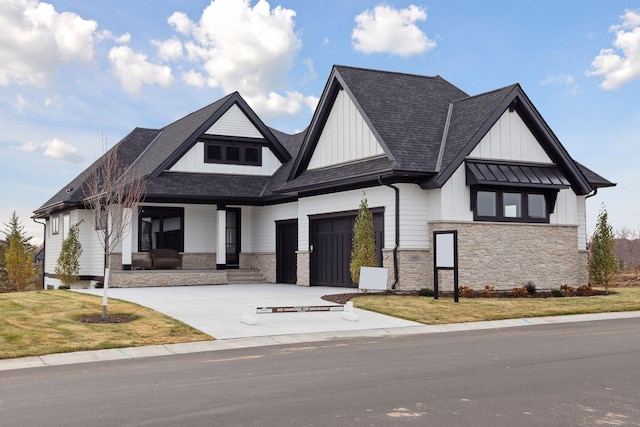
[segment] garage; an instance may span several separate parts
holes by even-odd
[[[310,285],[318,286],[357,287],[357,284],[352,282],[350,275],[349,267],[353,236],[353,228],[358,211],[350,211],[338,213],[310,216]],[[382,266],[382,249],[384,242],[384,208],[370,209],[373,215],[374,230],[376,238],[376,247],[378,258],[378,265]]]

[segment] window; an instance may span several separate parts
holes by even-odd
[[[262,148],[259,144],[246,142],[224,141],[209,141],[205,143],[205,163],[217,163],[232,164],[254,166],[262,166],[261,156]]]
[[[59,232],[59,216],[57,215],[51,217],[51,234],[54,235],[58,234]]]
[[[142,207],[139,213],[138,238],[138,252],[146,252],[158,248],[170,248],[180,252],[184,251],[184,208],[178,208],[148,207]]]
[[[472,187],[471,203],[475,221],[496,221],[503,222],[548,223],[557,194],[557,190],[543,192],[525,189],[521,190],[493,188],[484,188],[480,189]]]

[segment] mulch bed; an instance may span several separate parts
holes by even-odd
[[[383,292],[378,292],[374,293],[348,293],[327,295],[320,297],[324,300],[339,304],[345,304],[352,299],[356,297],[368,295],[379,296],[391,295],[408,296],[419,296],[418,292],[403,292],[399,293]],[[460,298],[518,298],[509,291],[497,291],[491,296],[482,296],[477,290],[472,297],[464,297],[460,294]],[[534,294],[526,298],[549,298],[553,297],[551,292],[543,291],[538,291]],[[440,292],[440,296],[444,298],[454,298],[453,292]],[[601,289],[595,289],[595,295],[606,295],[605,291]],[[609,287],[609,294],[615,294],[616,292]],[[571,296],[571,298],[584,296],[575,294]],[[424,298],[434,298],[432,296]]]
[[[122,315],[108,315],[103,318],[102,315],[88,315],[82,317],[78,319],[79,322],[84,323],[127,323],[138,319],[138,316]]]

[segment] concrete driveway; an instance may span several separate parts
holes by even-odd
[[[353,288],[305,287],[283,284],[235,284],[229,285],[141,288],[112,288],[108,290],[108,297],[132,302],[148,307],[186,323],[218,339],[225,339],[314,333],[416,327],[422,324],[354,308],[357,321],[343,319],[343,312],[310,312],[255,314],[255,307],[334,305],[320,298],[324,295],[355,292]],[[77,290],[87,294],[102,295],[103,289]],[[244,323],[241,318],[248,315],[255,319],[255,324]]]

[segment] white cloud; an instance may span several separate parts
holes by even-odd
[[[192,86],[203,88],[206,84],[206,78],[202,74],[197,72],[194,70],[190,70],[190,71],[181,73],[181,77],[185,84]]]
[[[592,70],[586,73],[590,76],[604,76],[604,79],[600,86],[604,89],[616,89],[640,76],[640,10],[636,11],[626,10],[624,15],[621,16],[621,23],[610,27],[610,31],[616,31],[616,36],[613,42],[614,48],[602,49],[592,62]]]
[[[44,156],[71,163],[79,163],[83,161],[84,157],[78,153],[77,148],[71,144],[65,142],[56,138],[40,143],[26,142],[19,146],[14,148],[20,151],[29,152],[34,152],[39,149],[42,149],[42,153]]]
[[[183,81],[196,86],[204,83],[211,88],[220,87],[226,92],[239,91],[245,98],[254,100],[252,106],[259,113],[265,112],[269,114],[286,113],[299,110],[304,97],[296,92],[288,92],[285,96],[272,92],[273,88],[282,87],[286,76],[292,66],[293,61],[301,47],[301,41],[295,30],[295,11],[278,6],[271,8],[266,0],[259,0],[252,8],[250,0],[214,0],[204,10],[198,22],[192,22],[183,12],[175,12],[168,18],[168,22],[183,37],[182,44],[186,53],[186,58],[194,64],[194,70],[182,74]]]
[[[129,46],[119,46],[111,49],[109,53],[109,58],[113,66],[114,73],[120,81],[125,91],[133,95],[137,95],[140,91],[143,84],[157,84],[163,87],[169,86],[173,81],[173,77],[170,67],[151,63],[147,60],[147,56],[140,53],[135,53]]]
[[[328,37],[325,37],[323,40],[322,45],[324,46],[328,45],[330,41]]]
[[[40,86],[45,84],[57,67],[63,64],[73,62],[87,63],[93,59],[93,37],[97,28],[97,22],[90,20],[86,20],[74,13],[64,12],[58,13],[51,4],[38,2],[34,0],[2,0],[0,4],[0,66],[0,85],[5,86],[15,84]]]
[[[303,77],[303,83],[306,83],[313,80],[317,79],[318,77],[317,73],[314,66],[314,62],[312,58],[306,58],[302,61],[303,63],[307,69]]]
[[[355,50],[368,54],[379,53],[389,53],[405,57],[423,53],[435,47],[436,43],[428,38],[425,33],[416,26],[416,21],[426,21],[427,15],[423,8],[412,5],[405,9],[399,10],[383,3],[372,10],[366,10],[355,17],[356,26],[353,30],[352,35],[353,46]]]
[[[55,159],[73,163],[79,163],[84,160],[83,156],[79,155],[77,148],[70,144],[55,138],[53,140],[47,141],[42,144],[44,151],[44,156],[50,157]]]
[[[24,113],[25,108],[29,105],[27,101],[22,94],[18,94],[17,96],[16,94],[15,100],[13,105],[14,109],[20,113],[20,114]]]
[[[183,49],[181,41],[175,38],[174,38],[163,41],[152,40],[152,44],[157,47],[158,55],[162,60],[167,61],[173,61],[181,59],[183,55]]]
[[[131,36],[128,32],[124,34],[118,37],[114,37],[113,39],[116,43],[121,44],[125,44],[131,41]]]

